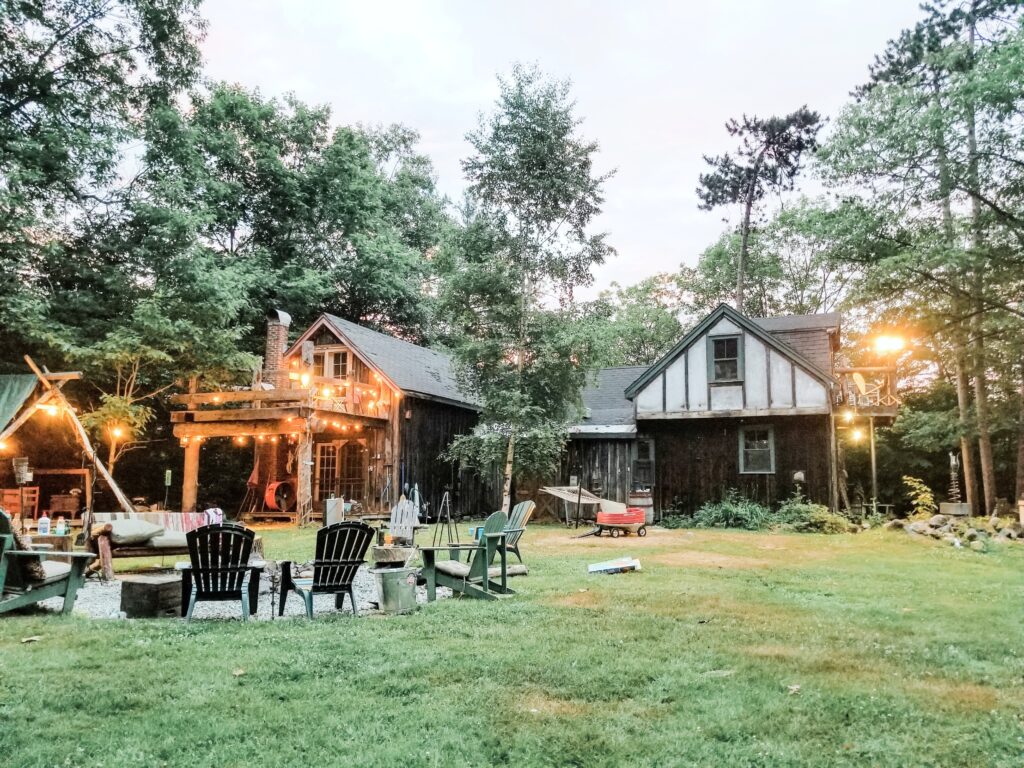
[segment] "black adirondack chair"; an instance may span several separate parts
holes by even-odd
[[[235,524],[214,524],[200,527],[186,534],[191,566],[183,576],[185,580],[192,579],[186,617],[190,621],[196,603],[202,601],[230,601],[237,600],[241,601],[243,621],[255,613],[261,567],[253,567],[249,563],[255,535],[253,531]]]
[[[352,585],[359,566],[363,564],[365,555],[375,533],[374,529],[362,522],[348,521],[325,526],[318,531],[312,578],[298,578],[293,572],[293,562],[287,561],[281,562],[281,580],[279,606],[279,615],[283,615],[286,599],[290,591],[296,592],[304,601],[308,619],[313,619],[313,594],[335,594],[335,607],[342,611],[345,594],[349,596],[354,616],[359,616]]]

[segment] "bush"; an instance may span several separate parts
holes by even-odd
[[[679,514],[671,514],[662,518],[660,525],[665,528],[670,529],[680,529],[690,527],[692,523],[692,519]]]
[[[936,513],[938,509],[933,491],[920,479],[910,476],[903,476],[902,480],[907,489],[907,496],[911,503],[913,510],[912,516],[918,518],[925,518],[930,517]]]
[[[805,498],[798,488],[791,497],[782,503],[773,517],[774,525],[800,532],[815,532],[832,534],[837,533],[844,533],[850,531],[850,525],[847,519],[830,511],[826,506],[811,502]]]
[[[725,498],[720,502],[707,502],[694,514],[691,523],[694,528],[739,528],[749,530],[760,530],[766,528],[771,521],[771,513],[768,508],[754,501],[744,498],[734,488],[726,491]]]

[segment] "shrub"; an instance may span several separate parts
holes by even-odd
[[[771,513],[768,508],[754,501],[744,498],[736,489],[729,489],[721,502],[707,502],[696,512],[692,519],[693,528],[739,528],[749,530],[759,530],[767,527],[771,520]]]
[[[660,523],[661,526],[668,529],[678,529],[690,527],[692,522],[692,518],[685,517],[679,514],[671,514],[663,517]]]
[[[934,515],[938,509],[933,492],[921,479],[910,476],[903,476],[902,480],[907,489],[907,495],[913,509],[913,516],[922,518]]]
[[[773,522],[778,526],[801,532],[840,533],[848,532],[850,528],[849,521],[845,518],[830,511],[828,507],[806,500],[799,488],[794,491],[792,496],[783,502],[773,516]]]

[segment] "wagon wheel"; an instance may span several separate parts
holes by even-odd
[[[620,536],[620,532],[618,528],[612,528],[610,532],[612,538],[616,538]]]
[[[647,531],[646,526],[641,526],[637,531],[637,535],[640,537],[644,537],[647,535]]]

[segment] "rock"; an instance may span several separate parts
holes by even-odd
[[[893,519],[883,524],[883,528],[886,530],[891,530],[904,529],[907,524],[907,521],[903,519]]]
[[[923,535],[930,535],[932,529],[927,523],[920,521],[915,521],[906,526],[905,528],[908,532]]]
[[[952,534],[946,534],[942,536],[942,540],[952,546],[960,546],[960,541],[958,537]]]
[[[980,540],[975,540],[970,543],[970,549],[977,552],[984,552],[987,550],[987,546],[985,542]]]
[[[927,522],[928,525],[934,528],[938,528],[943,526],[950,522],[950,520],[948,516],[940,514],[935,514]]]
[[[974,528],[968,528],[963,537],[969,541],[982,540],[989,538],[989,534],[982,530],[978,530]]]
[[[942,538],[945,534],[939,529],[935,528],[930,528],[928,534],[933,538],[938,539]]]
[[[947,523],[937,529],[944,534],[950,533],[953,531],[953,527],[951,523]]]
[[[1010,539],[1017,539],[1019,536],[1018,532],[1010,526],[1006,526],[999,530],[998,535],[1005,538]]]

